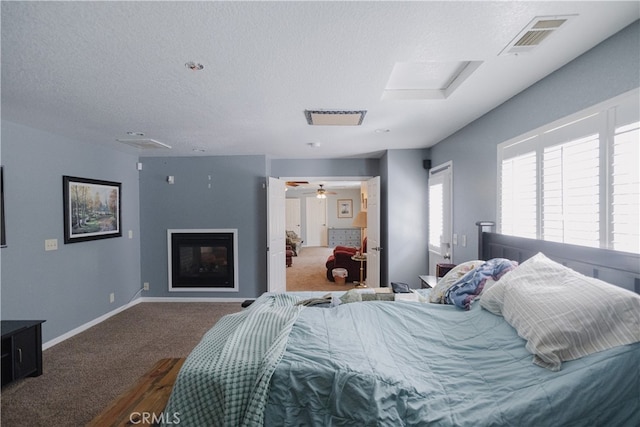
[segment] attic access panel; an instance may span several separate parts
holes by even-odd
[[[445,99],[449,96],[481,65],[483,61],[460,61],[428,62],[397,62],[394,66],[382,96],[382,100],[430,99]]]

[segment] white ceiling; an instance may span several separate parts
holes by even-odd
[[[139,151],[141,156],[264,155],[274,158],[372,157],[389,148],[419,148],[431,146],[640,18],[638,1],[496,2],[475,1],[373,2],[1,2],[2,118],[85,142],[136,153],[136,149],[115,141],[132,131],[174,147]],[[480,65],[447,99],[417,100],[381,100],[395,63],[442,63],[480,60]],[[531,53],[512,57],[498,55],[535,16],[577,15]],[[368,110],[361,126],[309,126],[305,120],[304,109]],[[205,65],[203,71],[193,71],[184,66],[189,60]]]

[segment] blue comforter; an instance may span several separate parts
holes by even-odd
[[[273,373],[265,416],[265,426],[569,426],[640,425],[640,375],[637,364],[640,359],[640,344],[619,347],[563,364],[562,372],[552,372],[532,364],[532,355],[526,351],[524,342],[504,319],[482,309],[476,303],[468,312],[444,305],[402,302],[363,302],[343,305],[335,308],[310,308],[302,311],[291,331],[284,356]]]

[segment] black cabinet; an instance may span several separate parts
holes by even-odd
[[[45,320],[3,320],[1,323],[1,330],[2,334],[1,343],[1,362],[2,386],[10,383],[18,379],[28,376],[38,376],[42,374],[42,348],[41,325]]]

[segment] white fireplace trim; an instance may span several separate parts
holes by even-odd
[[[168,288],[169,292],[239,292],[238,279],[238,265],[239,261],[238,254],[238,243],[237,239],[238,229],[167,229],[167,252],[168,256],[167,260],[168,268]],[[233,233],[233,256],[234,260],[233,271],[234,280],[233,287],[212,287],[208,288],[202,287],[189,288],[185,287],[173,287],[172,282],[172,264],[171,260],[172,254],[172,249],[171,245],[172,241],[172,234],[177,233]]]

